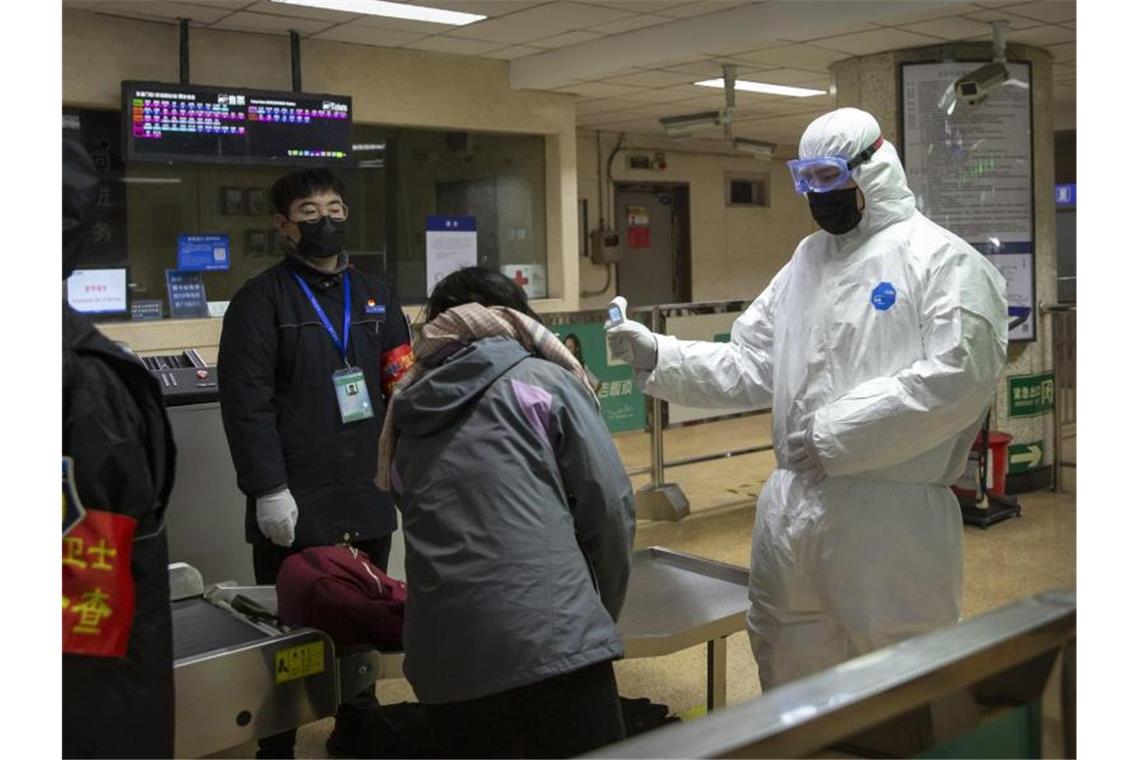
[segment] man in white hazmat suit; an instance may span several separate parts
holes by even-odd
[[[748,626],[763,688],[770,688],[919,633],[955,623],[959,618],[962,582],[962,531],[959,505],[948,487],[964,470],[970,448],[994,394],[1008,345],[1005,283],[998,271],[967,243],[918,213],[895,148],[884,139],[873,115],[845,107],[814,120],[801,138],[798,161],[789,162],[798,192],[805,193],[821,229],[805,238],[773,281],[733,325],[730,343],[687,341],[653,333],[633,320],[606,323],[611,352],[635,366],[639,385],[648,393],[683,405],[742,410],[772,406],[772,438],[778,465],[758,499],[753,538]]]

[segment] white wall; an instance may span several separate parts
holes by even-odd
[[[781,157],[761,162],[749,156],[701,152],[681,141],[664,148],[655,136],[626,135],[627,147],[649,147],[666,152],[667,168],[663,171],[628,170],[625,158],[629,151],[619,152],[612,165],[615,182],[680,182],[689,183],[691,212],[692,300],[753,299],[789,259],[798,241],[815,229],[805,200],[793,192],[789,174]],[[599,202],[596,133],[581,131],[578,138],[578,194],[588,200],[590,228],[597,228],[601,206]],[[729,207],[726,202],[725,177],[767,174],[772,202],[768,208]],[[583,291],[600,289],[606,282],[606,269],[580,257],[580,280]],[[614,294],[613,282],[605,295],[581,298],[582,309],[602,308]],[[601,133],[602,172],[605,176],[605,162],[617,142],[618,134]]]

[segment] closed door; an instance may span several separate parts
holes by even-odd
[[[623,249],[618,269],[618,293],[626,298],[631,307],[680,302],[684,299],[679,274],[680,259],[678,249],[678,228],[676,194],[672,188],[640,189],[619,186],[615,195],[617,220],[622,237]]]

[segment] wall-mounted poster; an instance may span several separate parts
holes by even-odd
[[[902,65],[902,156],[909,183],[921,213],[964,239],[984,254],[1005,275],[1011,316],[1010,340],[1036,341],[1031,75],[1029,63],[1007,63],[1011,77],[982,103],[973,107],[945,96],[958,78],[977,69],[980,62],[969,62],[910,63]]]

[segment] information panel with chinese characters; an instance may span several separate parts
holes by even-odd
[[[206,318],[209,314],[205,290],[200,271],[189,271],[167,270],[166,274],[171,318]]]
[[[157,161],[184,161],[295,165],[299,164],[326,165],[348,164],[351,154],[351,96],[265,91],[178,84],[124,81],[122,91],[128,160]]]
[[[74,271],[67,281],[67,302],[77,311],[89,314],[125,314],[128,309],[128,281],[127,270],[122,267],[112,269],[90,269]]]
[[[902,95],[903,159],[910,188],[914,193],[919,211],[977,248],[999,269],[1007,283],[1007,300],[1012,310],[1029,310],[1030,317],[1009,330],[1009,340],[1036,340],[1035,296],[1033,166],[1031,130],[1031,69],[1028,63],[1008,63],[1010,78],[977,107],[958,102],[951,109],[947,95],[957,79],[979,67],[977,62],[906,63],[902,67]]]

